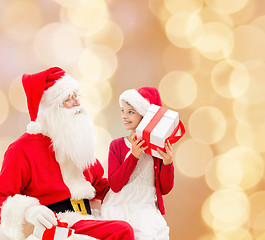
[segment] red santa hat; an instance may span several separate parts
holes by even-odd
[[[25,92],[27,99],[27,103],[31,122],[28,126],[28,132],[35,132],[34,128],[38,128],[36,121],[38,114],[40,103],[48,106],[55,103],[59,106],[74,92],[79,90],[79,86],[78,82],[67,74],[66,74],[64,70],[58,67],[53,67],[38,73],[32,74],[24,74],[22,77],[22,82]]]
[[[157,106],[162,106],[162,102],[160,96],[160,95],[157,89],[153,87],[141,87],[143,88],[132,89],[124,91],[120,96],[119,99],[120,106],[122,106],[122,101],[124,101],[131,105],[140,115],[144,116],[147,111],[148,107],[152,104],[159,105]]]

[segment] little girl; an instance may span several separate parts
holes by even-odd
[[[169,229],[165,220],[162,216],[165,212],[162,196],[170,192],[173,187],[174,181],[173,153],[171,144],[168,141],[165,145],[166,152],[164,152],[158,148],[158,152],[162,159],[150,156],[144,153],[148,146],[144,147],[144,140],[140,139],[135,140],[135,130],[145,114],[150,104],[162,105],[159,93],[156,88],[146,87],[142,88],[127,90],[121,94],[119,100],[121,108],[121,119],[123,120],[124,128],[131,131],[130,136],[116,139],[111,142],[110,146],[108,162],[108,172],[109,184],[111,189],[106,196],[102,205],[101,212],[103,218],[108,219],[125,220],[133,227],[136,240],[165,240],[169,239]]]

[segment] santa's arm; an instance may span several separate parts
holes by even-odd
[[[95,189],[96,194],[93,200],[98,200],[102,201],[109,189],[108,180],[105,178],[103,178],[104,172],[104,170],[101,164],[97,159],[96,162],[93,166],[91,166],[85,171],[84,172],[85,179],[88,180]]]
[[[11,147],[6,151],[0,175],[0,202],[1,210],[1,223],[4,233],[12,239],[20,240],[25,238],[24,230],[27,225],[25,221],[25,213],[28,208],[35,205],[39,205],[39,201],[35,198],[29,197],[21,194],[22,189],[25,187],[30,180],[30,176],[29,165],[25,158],[23,153],[18,150],[16,150]]]

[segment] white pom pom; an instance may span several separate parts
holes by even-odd
[[[41,127],[39,123],[35,121],[31,121],[27,126],[27,133],[32,134],[36,134],[41,133]]]

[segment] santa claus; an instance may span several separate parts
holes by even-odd
[[[32,232],[34,228],[43,231],[51,228],[58,223],[54,213],[55,211],[60,220],[67,223],[76,233],[70,239],[104,239],[108,240],[115,239],[134,239],[133,231],[130,225],[123,221],[103,221],[96,218],[93,214],[92,203],[97,200],[102,201],[109,188],[107,179],[103,178],[104,171],[101,164],[95,157],[94,151],[92,125],[86,110],[80,106],[78,95],[79,85],[77,81],[65,73],[61,68],[54,67],[35,74],[24,74],[22,78],[23,86],[26,94],[29,113],[31,120],[27,127],[27,132],[10,145],[5,154],[0,175],[0,188],[1,226],[6,236],[15,240],[24,240],[29,236],[33,238]]]

